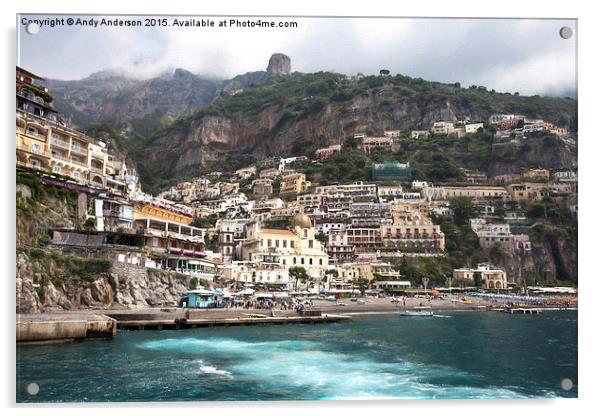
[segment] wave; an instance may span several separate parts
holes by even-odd
[[[200,372],[234,379],[242,386],[247,385],[261,386],[262,394],[267,394],[271,391],[285,392],[290,399],[347,400],[372,398],[451,399],[494,398],[522,398],[527,397],[514,391],[497,387],[474,387],[474,375],[451,368],[415,363],[405,360],[397,362],[379,362],[367,356],[363,356],[355,352],[330,352],[320,342],[292,340],[251,342],[217,337],[203,339],[191,338],[148,341],[142,344],[142,348],[165,352],[184,351],[198,356],[210,354],[214,363],[221,358],[227,370],[200,362]],[[445,380],[445,382],[433,382],[433,380]]]

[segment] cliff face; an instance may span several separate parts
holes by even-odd
[[[229,154],[247,154],[259,159],[274,155],[278,156],[303,154],[309,148],[315,148],[338,143],[358,132],[370,131],[428,129],[434,120],[451,120],[466,117],[476,120],[486,120],[491,110],[478,107],[462,106],[455,102],[431,103],[422,104],[404,97],[401,92],[391,89],[374,89],[357,95],[347,102],[327,102],[301,114],[291,104],[269,103],[261,107],[261,111],[237,112],[226,115],[209,113],[192,119],[189,124],[166,130],[147,143],[144,153],[149,164],[169,167],[162,174],[166,176],[178,176],[190,170],[198,169],[212,162],[219,161]],[[536,139],[529,145],[508,145],[494,150],[490,174],[511,173],[517,165],[554,167],[571,167],[577,158],[564,148],[544,145],[543,139]]]
[[[188,276],[160,270],[155,270],[116,263],[112,264],[100,263],[107,269],[87,275],[65,263],[75,261],[82,264],[95,265],[100,264],[98,259],[80,259],[69,257],[68,261],[62,256],[38,249],[28,252],[18,252],[16,260],[17,271],[16,284],[17,313],[35,313],[62,310],[121,308],[134,309],[155,306],[177,306],[180,294],[188,290],[190,281]]]

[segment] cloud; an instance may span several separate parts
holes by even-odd
[[[360,72],[372,75],[385,67],[393,72],[443,82],[460,82],[464,85],[481,84],[497,90],[527,94],[559,94],[575,89],[575,39],[563,40],[558,34],[560,27],[566,25],[575,28],[575,21],[521,19],[430,19],[366,18],[271,18],[276,21],[294,20],[299,27],[266,29],[258,28],[131,28],[126,30],[65,27],[43,30],[36,36],[25,35],[21,27],[21,65],[50,78],[69,79],[80,78],[103,69],[118,69],[139,78],[149,78],[178,67],[210,77],[229,78],[241,73],[265,69],[270,55],[275,52],[287,53],[291,58],[293,70],[304,72],[333,71],[349,74]]]

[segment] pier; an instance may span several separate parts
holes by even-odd
[[[544,311],[543,310],[542,308],[508,308],[500,310],[503,311],[501,312],[512,314],[540,314]]]
[[[318,311],[305,311],[301,314],[294,311],[266,310],[190,309],[166,308],[166,309],[120,310],[92,311],[62,312],[37,314],[22,314],[17,316],[16,333],[17,344],[39,344],[71,341],[94,338],[109,338],[116,335],[118,330],[172,330],[221,326],[305,324],[332,323],[351,320],[351,317],[337,314],[325,314]]]
[[[281,325],[286,324],[310,324],[339,322],[352,319],[352,317],[335,314],[309,313],[299,314],[293,311],[281,311],[259,310],[248,311],[244,310],[189,309],[187,310],[176,309],[170,310],[144,312],[128,311],[109,313],[111,317],[115,319],[119,330],[159,330],[196,328],[220,326],[264,325],[271,324]]]
[[[72,313],[17,314],[16,331],[16,341],[18,344],[63,342],[89,338],[105,338],[115,336],[117,329],[117,324],[116,320],[100,313],[79,313],[76,312]]]

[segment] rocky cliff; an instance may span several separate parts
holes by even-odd
[[[17,252],[16,263],[16,313],[35,313],[62,310],[121,308],[134,309],[155,306],[177,306],[181,294],[189,289],[190,277],[177,273],[109,262],[101,259],[62,255],[55,251],[33,249]]]
[[[193,116],[184,119],[146,139],[143,150],[136,160],[156,177],[176,177],[189,172],[196,172],[214,162],[222,162],[227,158],[235,160],[235,155],[244,155],[259,159],[269,156],[297,155],[307,153],[318,147],[342,142],[357,132],[376,132],[386,130],[401,130],[428,129],[435,120],[485,120],[494,112],[515,112],[552,121],[565,126],[569,125],[576,107],[575,100],[534,97],[521,97],[417,80],[405,77],[369,77],[357,82],[351,82],[344,76],[328,73],[313,74],[293,74],[290,78],[276,77],[263,86],[249,88],[234,96],[223,97]],[[541,159],[540,146],[524,147],[520,149],[502,149],[502,156],[508,153],[508,158],[521,159],[523,152],[527,165],[548,166],[548,161]],[[570,157],[555,151],[549,152],[551,161],[550,167],[570,165]],[[491,170],[496,173],[504,171],[508,165],[501,156]],[[143,181],[149,178],[143,174]]]

